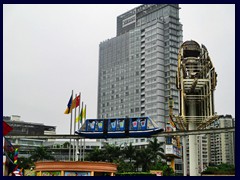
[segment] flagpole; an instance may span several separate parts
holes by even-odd
[[[81,105],[80,107],[81,101],[81,93],[79,93],[80,100],[79,105],[79,114],[80,116],[80,111]],[[78,123],[78,129],[80,129],[80,118],[77,123]]]
[[[83,160],[84,162],[85,150],[85,137],[84,139],[84,143],[83,156]],[[85,103],[85,108],[84,115],[83,115],[86,121],[86,104]],[[85,121],[81,121],[84,123]]]
[[[70,136],[72,133],[72,111],[71,111],[70,122]],[[70,139],[69,152],[69,161],[71,161],[71,137]],[[72,91],[72,95],[71,98],[73,95],[73,89]],[[70,111],[71,109],[71,108],[70,106]]]
[[[75,138],[73,141],[73,161],[75,161]],[[75,134],[76,126],[75,120],[74,122],[74,130],[73,134]],[[76,108],[75,108],[74,113],[74,118],[76,121]],[[75,94],[76,104],[75,106],[77,105],[77,94]]]
[[[81,107],[82,109],[81,114],[81,119],[79,120],[79,124],[80,126],[80,122],[81,120],[81,128],[83,124],[83,100],[82,102],[82,107]],[[82,139],[81,137],[80,146],[80,161],[82,161]]]
[[[79,139],[77,139],[77,143],[76,156],[76,161],[78,161],[78,152],[80,147],[79,146]],[[80,116],[80,110],[81,98],[81,94],[79,91],[79,109],[78,107],[79,113],[78,113]],[[78,131],[80,128],[80,120],[78,120],[77,124],[78,122]],[[75,123],[76,123],[76,122],[75,121]],[[81,160],[80,159],[80,161],[81,161]]]

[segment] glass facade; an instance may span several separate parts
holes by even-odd
[[[173,113],[178,114],[178,92],[175,86],[175,79],[177,68],[177,59],[178,49],[182,40],[182,26],[179,20],[179,6],[175,4],[146,4],[131,10],[117,17],[117,36],[111,39],[101,42],[99,48],[99,70],[98,93],[98,118],[105,118],[149,116],[162,127],[165,128],[165,121],[168,120],[168,96],[172,95],[174,102]]]

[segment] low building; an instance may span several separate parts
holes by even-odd
[[[101,162],[78,162],[80,161],[74,162],[59,162],[47,161],[43,161],[41,162],[36,162],[35,164],[36,168],[35,166],[36,175],[39,176],[114,176],[117,171],[117,165],[113,163]]]
[[[97,148],[102,149],[104,145],[105,144],[98,141],[89,139],[87,139],[86,138],[85,143],[83,139],[79,141],[77,147],[77,140],[74,144],[74,140],[71,141],[71,156],[70,160],[73,160],[73,158],[80,160],[84,160],[84,157],[88,156],[86,155],[94,149]],[[69,140],[65,140],[67,141],[52,141],[44,142],[42,146],[47,147],[47,151],[51,153],[55,158],[56,161],[65,161],[69,160]],[[75,154],[75,157],[73,157],[73,154]]]
[[[49,134],[47,135],[52,134],[52,135],[56,134],[56,126],[53,126],[45,125],[42,123],[37,123],[27,122],[20,120],[20,116],[16,115],[11,115],[13,116],[3,116],[3,120],[10,126],[14,129],[12,131],[8,133],[8,136],[21,135],[40,135],[38,136]],[[30,139],[26,137],[26,138],[7,139],[12,143],[13,147],[18,147],[19,149],[19,157],[28,157],[30,156],[30,152],[37,147],[41,146],[45,142],[50,140],[46,138],[44,139]]]

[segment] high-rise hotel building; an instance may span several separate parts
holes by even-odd
[[[171,93],[174,101],[173,113],[178,114],[179,105],[178,98],[178,91],[175,86],[175,79],[177,68],[177,58],[179,45],[182,43],[182,25],[179,21],[179,4],[144,4],[129,11],[117,17],[117,36],[113,38],[101,42],[99,48],[99,68],[98,91],[98,118],[149,116],[165,129],[165,123],[168,118],[168,98]]]

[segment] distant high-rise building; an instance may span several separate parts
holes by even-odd
[[[100,43],[99,52],[99,68],[98,91],[98,118],[149,116],[157,122],[161,127],[165,128],[165,123],[168,118],[169,109],[168,108],[168,98],[171,93],[174,101],[173,114],[178,114],[179,105],[178,100],[178,91],[175,86],[175,79],[177,68],[177,58],[179,45],[182,43],[182,25],[179,21],[179,4],[146,4],[135,8],[117,17],[117,36]]]
[[[217,165],[223,163],[235,165],[235,133],[233,132],[229,132],[231,133],[225,133],[211,134],[209,140],[210,138],[210,163]],[[235,119],[230,115],[224,115],[226,116],[221,116],[218,120],[214,122],[211,127],[218,128],[224,128],[231,127],[235,127]]]

